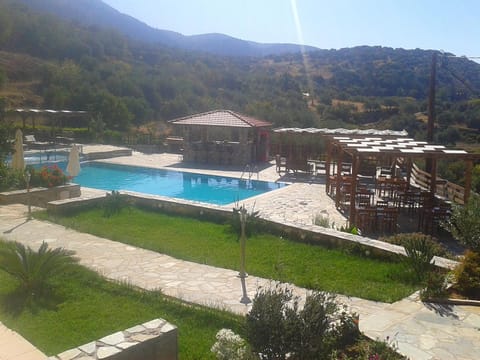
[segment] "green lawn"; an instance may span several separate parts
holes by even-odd
[[[48,297],[48,302],[41,305],[32,304],[22,308],[18,298],[13,298],[11,294],[15,282],[5,273],[0,270],[0,320],[8,327],[17,331],[47,355],[52,355],[110,334],[159,317],[165,319],[179,328],[179,359],[215,359],[210,349],[214,342],[216,332],[225,326],[241,334],[243,318],[221,311],[195,306],[186,305],[176,300],[165,297],[157,293],[139,291],[130,287],[106,281],[98,275],[80,266],[75,266],[74,270],[54,278],[52,283],[57,285],[57,292]]]
[[[396,301],[414,292],[420,286],[411,281],[403,264],[397,262],[370,258],[349,254],[339,249],[332,249],[290,241],[270,234],[258,234],[247,239],[247,272],[253,275],[289,282],[304,287],[386,302]],[[214,266],[239,270],[239,246],[237,236],[228,224],[219,224],[195,219],[169,215],[133,208],[123,209],[120,214],[105,218],[101,209],[94,209],[80,212],[76,215],[52,218],[56,222],[81,231],[166,254],[178,258]],[[41,212],[38,216],[45,219],[48,215]]]

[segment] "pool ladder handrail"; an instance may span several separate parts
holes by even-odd
[[[240,180],[243,180],[243,176],[248,172],[248,180],[251,180],[253,173],[256,173],[257,175],[257,180],[259,180],[259,173],[258,168],[255,164],[252,170],[250,164],[247,164],[244,169],[240,177]]]

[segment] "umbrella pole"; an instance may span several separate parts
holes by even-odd
[[[27,189],[27,205],[28,211],[27,220],[31,220],[32,219],[31,210],[30,188],[31,173],[28,171],[26,171],[25,176],[26,183]]]

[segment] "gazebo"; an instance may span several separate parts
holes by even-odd
[[[220,165],[238,165],[242,166],[255,163],[268,161],[269,157],[268,153],[271,123],[228,110],[216,110],[175,119],[170,121],[175,130],[175,135],[183,138],[183,160],[187,162],[215,164]]]

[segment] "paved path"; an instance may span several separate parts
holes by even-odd
[[[166,294],[204,305],[224,308],[239,313],[245,313],[251,307],[240,302],[244,294],[252,299],[259,286],[268,285],[269,280],[249,276],[243,285],[234,271],[178,260],[171,257],[93,236],[81,233],[53,224],[34,220],[26,221],[26,208],[21,205],[0,206],[0,233],[9,240],[16,240],[32,247],[38,247],[44,240],[54,247],[62,247],[75,251],[82,264],[96,270],[107,278],[125,281],[146,289],[161,289]],[[388,336],[401,352],[413,359],[477,359],[480,352],[480,308],[454,306],[450,308],[424,305],[414,295],[393,304],[381,303],[354,298],[340,297],[340,300],[348,305],[360,315],[360,329],[370,337],[384,339]],[[295,292],[302,296],[306,293],[305,289],[295,288]]]
[[[25,339],[15,332],[7,328],[0,322],[0,360],[43,360],[47,357],[43,354],[30,343]]]

